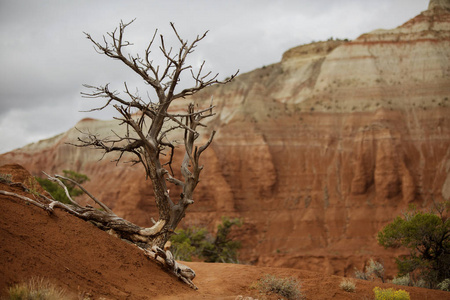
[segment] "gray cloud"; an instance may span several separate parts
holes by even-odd
[[[116,27],[121,19],[127,21],[137,18],[134,24],[129,28],[128,39],[136,45],[129,50],[134,53],[145,47],[156,27],[166,37],[167,43],[176,42],[170,29],[169,22],[174,22],[182,36],[191,40],[206,30],[210,30],[206,39],[200,44],[191,61],[194,66],[205,59],[209,68],[223,79],[238,69],[244,72],[279,61],[284,51],[298,45],[332,37],[353,39],[365,32],[380,28],[392,28],[398,26],[427,8],[428,0],[384,0],[376,1],[344,0],[340,1],[326,0],[309,1],[303,0],[241,0],[219,1],[194,0],[190,1],[176,0],[166,1],[146,0],[124,1],[98,0],[94,1],[26,0],[0,0],[0,77],[0,153],[10,150],[66,130],[88,114],[77,111],[92,108],[101,103],[93,104],[80,96],[83,83],[98,85],[110,82],[115,89],[122,90],[123,81],[143,87],[135,76],[118,62],[97,54],[82,32],[88,32],[97,39],[101,39],[102,35]],[[111,118],[111,111],[88,115],[93,118]]]

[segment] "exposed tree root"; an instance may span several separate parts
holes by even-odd
[[[146,255],[154,259],[160,263],[172,273],[176,276],[182,281],[189,285],[192,288],[196,290],[198,289],[192,281],[196,275],[194,270],[185,265],[178,262],[173,258],[173,254],[168,250],[165,251],[157,246],[153,246],[151,250],[142,249]]]

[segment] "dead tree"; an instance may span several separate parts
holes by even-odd
[[[184,113],[172,113],[169,109],[173,101],[193,95],[206,87],[216,84],[224,84],[234,79],[238,72],[224,81],[217,80],[218,74],[212,77],[211,72],[203,74],[204,62],[195,73],[192,66],[187,64],[187,59],[207,33],[197,37],[190,43],[180,37],[173,23],[170,24],[179,44],[177,50],[166,47],[164,37],[160,35],[159,50],[165,60],[165,66],[155,66],[152,59],[152,50],[157,34],[156,30],[142,56],[125,54],[125,48],[133,44],[124,39],[125,30],[134,20],[128,23],[121,22],[118,28],[104,36],[102,42],[95,41],[90,34],[85,33],[88,40],[92,42],[97,52],[113,59],[119,60],[132,70],[153,89],[157,97],[156,101],[144,100],[136,93],[131,93],[126,83],[123,96],[116,91],[111,91],[108,84],[100,87],[85,85],[91,92],[81,93],[88,98],[102,98],[106,102],[100,107],[91,110],[101,110],[112,105],[121,115],[117,118],[126,129],[124,135],[118,135],[114,138],[105,138],[86,132],[74,146],[83,147],[91,147],[102,150],[105,154],[110,152],[117,153],[116,162],[120,161],[126,153],[131,155],[133,163],[144,166],[146,177],[151,180],[159,218],[152,227],[143,228],[117,216],[111,209],[75,182],[101,209],[90,206],[82,206],[71,198],[62,180],[72,180],[58,175],[48,177],[64,188],[72,204],[64,204],[42,195],[36,200],[3,191],[0,194],[11,195],[21,199],[52,213],[55,208],[62,209],[78,217],[88,221],[111,234],[128,241],[140,247],[146,255],[157,260],[170,270],[180,279],[196,288],[191,281],[196,274],[190,268],[174,261],[171,253],[161,249],[184,217],[187,207],[194,203],[194,191],[198,183],[203,167],[200,163],[200,156],[208,148],[214,137],[214,130],[201,146],[196,144],[200,136],[199,127],[205,127],[204,120],[214,116],[212,103],[206,108],[196,108],[191,102]],[[184,152],[181,167],[181,174],[179,178],[174,175],[172,164],[177,144],[169,138],[172,133],[181,130],[183,138],[182,147]],[[181,74],[189,70],[193,80],[193,86],[176,91]],[[169,194],[168,184],[176,185],[182,190],[177,200]]]
[[[154,66],[152,58],[152,48],[157,34],[156,30],[142,56],[125,54],[123,49],[132,44],[124,39],[125,30],[133,21],[126,23],[121,22],[119,28],[105,36],[102,43],[94,40],[90,34],[84,33],[99,53],[120,61],[142,78],[156,93],[157,101],[145,100],[138,95],[131,93],[126,83],[123,98],[119,93],[110,90],[108,85],[97,87],[84,85],[92,91],[88,93],[81,93],[87,98],[106,98],[106,104],[94,110],[100,110],[111,105],[120,113],[119,120],[128,127],[125,135],[113,140],[103,139],[91,134],[79,139],[79,146],[96,148],[107,152],[117,152],[119,161],[124,153],[134,154],[135,162],[143,165],[147,176],[151,181],[157,207],[159,211],[159,219],[153,227],[158,231],[152,234],[150,244],[162,247],[185,215],[186,208],[195,202],[193,193],[197,185],[203,167],[199,160],[201,155],[212,142],[215,132],[212,132],[206,143],[198,147],[195,143],[199,137],[198,127],[203,126],[202,121],[214,115],[212,103],[204,109],[195,109],[194,104],[189,104],[185,113],[170,114],[169,109],[173,101],[193,95],[208,86],[230,82],[237,74],[224,81],[217,80],[218,74],[211,76],[211,72],[203,74],[204,62],[195,73],[192,66],[187,64],[187,58],[194,50],[199,42],[205,38],[207,32],[197,37],[190,43],[180,37],[173,23],[169,23],[179,43],[177,50],[166,47],[164,37],[160,35],[159,49],[166,62],[165,66]],[[181,165],[182,178],[175,178],[172,171],[172,164],[175,146],[168,138],[171,131],[184,130],[184,158]],[[194,83],[192,87],[176,91],[181,74],[186,71],[190,71]],[[180,186],[182,191],[178,199],[172,199],[168,192],[168,183]],[[161,161],[163,157],[170,158],[165,162]],[[150,124],[146,126],[146,120],[150,120]]]

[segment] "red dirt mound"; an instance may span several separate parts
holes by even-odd
[[[5,295],[7,286],[25,281],[34,276],[45,278],[64,288],[76,297],[85,293],[92,299],[235,299],[237,295],[260,297],[255,290],[250,289],[251,284],[265,274],[273,274],[282,277],[293,277],[301,280],[302,290],[307,299],[373,299],[372,289],[376,286],[406,289],[411,295],[411,299],[450,299],[450,293],[417,288],[402,287],[374,282],[356,280],[356,293],[343,292],[339,287],[342,277],[325,275],[302,270],[225,264],[186,263],[198,273],[193,282],[199,287],[199,291],[194,291],[163,270],[154,262],[145,257],[135,246],[128,244],[65,212],[57,211],[53,215],[49,215],[41,209],[12,197],[0,195],[0,297]],[[0,168],[0,174],[11,174],[14,182],[29,183],[31,175],[19,165],[7,165]],[[25,195],[20,189],[11,187],[0,182],[0,189]]]
[[[98,297],[103,297],[109,299],[153,299],[157,296],[173,295],[190,292],[190,288],[185,285],[169,274],[164,272],[159,265],[145,257],[136,247],[109,235],[91,224],[62,211],[57,210],[55,214],[49,215],[41,209],[12,197],[1,195],[0,202],[0,291],[4,294],[6,288],[15,283],[26,281],[33,276],[37,276],[46,278],[74,293],[89,293]],[[0,168],[0,174],[12,174],[12,181],[26,184],[31,176],[26,170],[17,165],[7,165]],[[13,188],[0,182],[0,189],[25,195],[19,188]]]

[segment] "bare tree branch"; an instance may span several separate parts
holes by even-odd
[[[48,205],[43,204],[28,197],[24,196],[14,193],[6,191],[0,190],[0,194],[8,196],[13,196],[21,199],[25,201],[38,207],[47,211],[51,211],[51,210],[48,206]]]
[[[60,175],[55,175],[55,178],[62,179],[66,180],[74,184],[78,187],[86,194],[96,203],[107,212],[111,214],[114,214],[112,210],[110,208],[100,201],[85,189],[84,187],[74,180],[70,178],[65,177]],[[48,176],[50,175],[45,174]]]
[[[48,178],[50,180],[56,182],[59,186],[63,188],[67,197],[70,201],[73,204],[78,207],[81,207],[79,203],[72,198],[67,188],[58,178],[52,177],[46,173],[44,172],[43,172]]]
[[[169,24],[177,40],[177,46],[168,46],[163,35],[157,39],[157,30],[154,31],[148,44],[142,55],[126,53],[124,49],[133,45],[125,39],[126,28],[135,21],[127,22],[120,21],[119,27],[103,36],[103,40],[99,43],[90,34],[85,33],[87,39],[92,42],[96,51],[111,58],[122,62],[139,76],[154,90],[158,99],[152,103],[151,99],[144,101],[137,93],[132,93],[125,81],[124,85],[126,98],[122,97],[117,91],[111,91],[108,85],[98,87],[87,85],[84,86],[92,91],[82,93],[83,97],[104,99],[106,104],[92,110],[101,110],[112,105],[120,115],[116,119],[126,126],[126,134],[119,134],[114,131],[115,138],[108,138],[88,133],[83,138],[79,138],[79,146],[100,149],[105,153],[114,152],[119,153],[116,163],[120,161],[125,153],[135,154],[135,162],[139,162],[144,166],[147,177],[151,179],[159,216],[158,224],[165,224],[160,229],[160,233],[150,243],[162,247],[183,217],[188,206],[193,203],[193,193],[199,181],[199,177],[203,168],[200,164],[200,155],[212,142],[215,132],[211,134],[207,142],[200,147],[195,144],[200,135],[198,127],[206,127],[205,120],[214,116],[212,102],[208,107],[195,109],[194,104],[189,105],[186,113],[170,113],[169,108],[174,100],[190,96],[211,85],[228,83],[236,77],[239,71],[224,81],[218,81],[218,76],[204,70],[207,63],[203,62],[195,72],[187,59],[197,46],[207,35],[207,31],[195,37],[191,42],[181,37],[174,24]],[[181,165],[181,178],[176,178],[172,165],[178,148],[174,146],[177,142],[170,137],[177,131],[184,132],[184,148],[180,147],[185,154]],[[193,86],[176,92],[182,73],[189,70]],[[176,205],[169,196],[167,184],[172,184],[182,187],[183,191]],[[165,61],[165,66],[155,65],[153,47],[159,39],[159,53]]]

